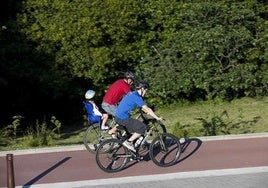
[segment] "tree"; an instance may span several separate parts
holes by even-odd
[[[267,93],[267,80],[259,76],[264,73],[261,69],[266,67],[267,61],[262,55],[267,48],[265,45],[267,42],[267,32],[265,23],[267,19],[267,4],[258,3],[258,1],[248,1],[238,2],[230,0],[224,1],[203,1],[191,3],[178,2],[176,5],[167,3],[163,6],[156,8],[158,12],[152,12],[153,25],[157,26],[162,29],[158,31],[159,41],[153,45],[152,52],[143,61],[145,77],[149,77],[155,87],[155,93],[165,100],[171,100],[180,97],[191,99],[221,97],[229,99],[234,97],[251,96]],[[256,92],[257,87],[260,91]]]
[[[27,0],[24,5],[23,12],[19,17],[19,22],[21,25],[21,31],[26,34],[29,40],[36,41],[39,50],[55,56],[55,63],[54,67],[59,70],[64,74],[76,78],[76,77],[91,80],[91,85],[101,90],[106,86],[108,81],[118,76],[127,69],[132,69],[135,65],[135,59],[137,58],[135,41],[139,41],[139,33],[142,23],[139,19],[141,15],[141,8],[143,1],[121,1],[117,0],[97,1],[78,0],[70,1],[63,1],[59,0],[51,1],[40,1]]]
[[[67,114],[69,105],[76,112],[87,88],[97,90],[97,97],[101,100],[106,88],[126,70],[135,70],[141,79],[146,79],[150,84],[152,89],[150,99],[160,101],[164,104],[181,99],[193,100],[220,97],[227,99],[245,96],[267,95],[268,88],[267,63],[268,58],[267,2],[259,0],[247,0],[243,1],[227,0],[221,0],[216,2],[212,0],[201,1],[197,0],[186,1],[166,0],[129,0],[125,1],[115,0],[92,1],[82,0],[27,0],[14,2],[18,3],[15,10],[19,10],[14,21],[14,13],[3,23],[9,29],[0,31],[1,43],[1,73],[0,78],[1,90],[5,91],[4,96],[9,98],[4,106],[3,110],[10,104],[10,113],[19,106],[18,112],[23,111],[26,107],[29,112],[34,111],[38,105],[44,105],[43,112]],[[33,98],[37,105],[31,105]],[[42,97],[42,104],[37,97]]]

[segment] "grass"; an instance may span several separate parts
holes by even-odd
[[[268,132],[268,97],[258,98],[247,98],[237,99],[230,102],[216,101],[202,101],[194,103],[183,103],[173,104],[156,110],[156,114],[160,115],[165,119],[164,122],[168,131],[180,137],[185,136],[191,136],[193,137],[217,134],[217,135],[226,134],[260,133],[264,132]],[[57,146],[78,144],[82,144],[83,135],[87,127],[82,123],[77,123],[76,125],[70,126],[62,126],[60,138],[55,141]],[[0,145],[0,151],[6,150],[21,149],[27,148],[26,144],[21,143],[22,139],[18,138],[18,140],[11,145],[3,146]],[[212,126],[217,131],[212,131]],[[205,133],[206,129],[208,133]]]
[[[223,116],[222,120],[231,124],[239,125],[239,128],[234,128],[231,132],[231,134],[256,133],[268,132],[268,97],[263,98],[247,98],[237,99],[230,102],[214,101],[202,101],[191,104],[190,103],[176,104],[170,105],[166,107],[157,109],[156,113],[160,115],[165,119],[164,122],[167,128],[168,132],[175,134],[177,133],[174,129],[178,124],[182,126],[187,125],[185,129],[189,129],[189,127],[193,126],[195,130],[190,136],[203,136],[203,132],[198,131],[203,128],[202,122],[196,118],[201,118],[206,119],[209,121],[214,117],[219,116],[223,111],[227,111],[228,117]],[[85,126],[80,126],[79,129],[74,130],[65,133],[65,139],[59,141],[59,145],[82,143],[83,134],[86,128]]]
[[[228,117],[222,117],[223,121],[227,122],[233,125],[238,123],[241,127],[230,132],[233,134],[241,134],[246,132],[253,133],[268,132],[268,96],[263,98],[247,98],[237,99],[230,102],[214,101],[205,101],[199,102],[192,104],[181,104],[173,105],[163,109],[159,109],[159,113],[163,115],[166,119],[165,123],[167,126],[169,131],[173,132],[172,131],[176,125],[180,124],[182,126],[187,124],[188,128],[192,126],[202,128],[202,122],[196,118],[206,119],[209,123],[214,117],[220,116],[223,112],[227,113]],[[248,130],[245,130],[245,126],[246,126]],[[199,134],[198,136],[203,135]]]

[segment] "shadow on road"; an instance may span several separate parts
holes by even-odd
[[[181,144],[181,151],[182,153],[179,160],[178,160],[176,164],[177,164],[183,161],[188,158],[192,155],[199,149],[202,144],[202,141],[200,139],[196,138],[187,138],[184,140],[186,141]]]
[[[175,165],[183,161],[188,158],[192,155],[199,149],[202,144],[202,141],[200,139],[196,138],[187,138],[186,137],[185,142],[181,143],[181,155],[178,161],[174,164],[172,165]],[[140,153],[143,158],[142,162],[143,161],[147,162],[151,160],[149,155],[149,151],[147,150],[145,151],[144,149],[144,151]],[[139,162],[134,160],[126,165],[123,169],[125,169],[129,168],[134,165],[138,163]]]
[[[202,144],[202,141],[200,139],[196,138],[187,138],[186,137],[185,142],[181,143],[181,153],[182,153],[179,159],[175,164],[176,164],[186,159],[192,155],[199,149]],[[144,158],[143,161],[149,161],[151,160],[148,152],[144,152],[143,157]]]
[[[71,159],[71,157],[67,157],[63,159],[48,169],[42,173],[38,175],[32,179],[28,182],[23,185],[22,187],[24,188],[28,188],[36,182],[45,176],[58,167],[70,159]]]

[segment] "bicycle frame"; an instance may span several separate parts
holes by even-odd
[[[103,141],[97,150],[96,157],[96,161],[99,167],[106,172],[117,172],[124,168],[124,167],[129,160],[131,161],[134,160],[139,161],[143,160],[144,153],[145,151],[149,155],[151,159],[156,165],[165,167],[173,165],[178,159],[181,153],[181,149],[179,140],[176,136],[166,132],[166,128],[161,122],[151,118],[146,117],[144,113],[140,109],[140,113],[136,117],[141,119],[144,123],[148,125],[148,129],[143,136],[143,140],[135,146],[136,151],[133,151],[124,146],[123,147],[123,142],[132,135],[124,129],[118,129],[118,133],[119,135],[118,139],[110,139]],[[136,145],[136,139],[133,144]]]
[[[98,126],[93,124],[88,127],[85,133],[83,138],[83,142],[87,150],[91,153],[95,153],[98,146],[105,140],[111,138],[111,135],[110,135],[106,132],[101,131],[100,128],[101,124],[99,123],[98,122]],[[151,119],[148,119],[145,115],[141,108],[140,108],[137,115],[135,115],[136,117],[136,119],[141,119],[144,123],[148,125],[151,122],[155,120]],[[117,138],[121,140],[125,139],[128,135],[124,136],[124,132],[126,131],[122,132],[121,130],[117,130],[116,137]],[[109,115],[108,122],[107,122],[110,127],[112,127],[116,125],[115,119],[113,116]],[[152,128],[150,127],[149,132],[145,135],[146,137],[147,138],[142,140],[142,144],[146,143],[145,142],[149,137],[152,133],[154,129],[156,133],[158,130],[157,128],[153,128],[153,130],[150,130]],[[162,126],[162,132],[166,132],[166,130],[164,126]],[[92,139],[89,138],[92,136]],[[94,138],[95,136],[95,140]]]
[[[148,122],[146,122],[149,127],[148,131],[144,134],[144,137],[140,143],[137,149],[137,151],[139,150],[142,145],[146,142],[150,143],[151,142],[147,139],[154,133],[157,135],[153,137],[156,137],[161,135],[161,134],[159,130],[158,125],[161,125],[157,120],[153,119],[146,119],[144,120]],[[162,140],[162,145],[164,145],[163,142]],[[165,132],[166,132],[166,130],[162,131]],[[158,124],[155,124],[156,123]],[[162,128],[163,130],[163,127]]]

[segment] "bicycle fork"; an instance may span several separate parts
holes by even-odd
[[[168,148],[167,148],[165,143],[165,139],[163,135],[159,135],[160,140],[159,141],[160,146],[161,150],[161,151],[166,152],[168,152]]]

